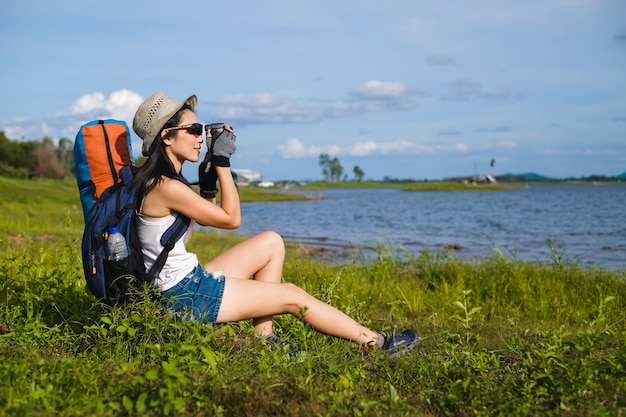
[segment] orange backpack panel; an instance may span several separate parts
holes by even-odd
[[[80,127],[74,146],[74,154],[77,182],[79,188],[84,217],[86,223],[93,205],[106,189],[121,181],[119,172],[123,166],[134,166],[130,134],[126,123],[118,120],[109,119],[92,121]]]

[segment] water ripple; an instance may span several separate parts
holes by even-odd
[[[328,189],[323,192],[325,198],[321,200],[277,203],[242,203],[243,224],[237,233],[254,234],[266,230],[275,230],[289,240],[330,248],[350,248],[356,246],[375,248],[383,241],[393,245],[401,245],[410,253],[418,255],[425,250],[440,251],[451,245],[459,245],[461,249],[454,251],[454,256],[468,258],[492,255],[494,246],[513,257],[534,261],[552,261],[552,251],[547,241],[552,241],[553,248],[571,259],[578,259],[582,266],[594,265],[614,269],[626,269],[626,185],[595,186],[591,185],[540,185],[517,191],[481,192],[404,192],[394,189]]]

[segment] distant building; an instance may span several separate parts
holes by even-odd
[[[262,175],[259,173],[250,169],[231,169],[232,175],[233,173],[233,178],[238,186],[246,186],[262,177]]]
[[[496,183],[496,179],[491,175],[487,174],[480,174],[472,177],[469,181],[469,183],[489,183],[491,184]]]

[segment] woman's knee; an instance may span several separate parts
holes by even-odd
[[[258,235],[263,238],[265,246],[270,248],[274,252],[285,253],[285,247],[284,242],[282,236],[277,233],[273,231],[264,231]]]

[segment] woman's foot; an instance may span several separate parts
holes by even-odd
[[[391,356],[395,356],[404,355],[413,350],[419,338],[415,331],[411,330],[407,330],[402,333],[397,334],[384,332],[378,332],[379,336],[382,340],[379,339],[378,344],[383,350]]]

